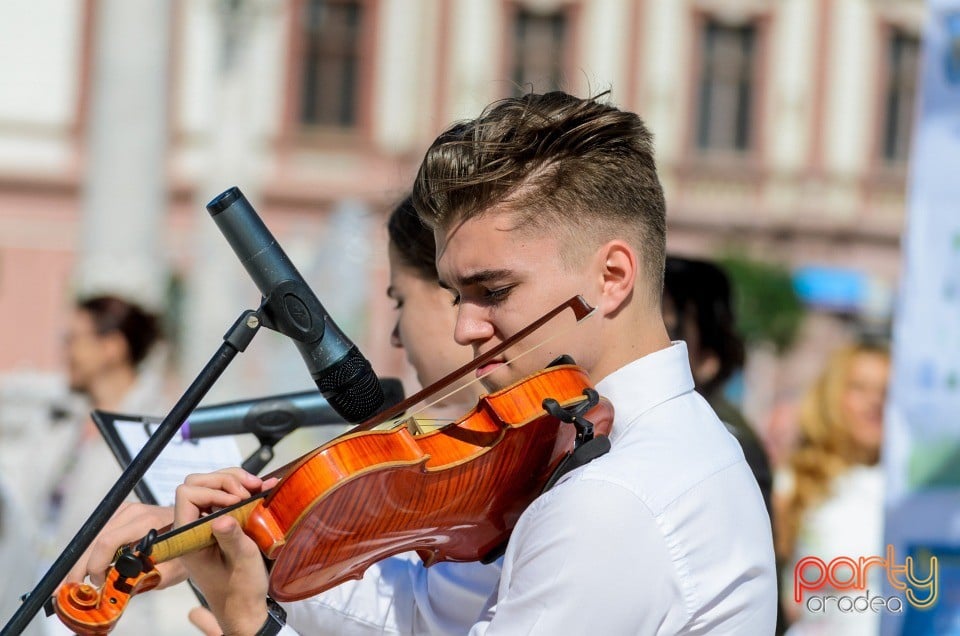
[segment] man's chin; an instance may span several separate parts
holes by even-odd
[[[505,365],[480,378],[480,382],[488,393],[493,393],[509,386],[516,381],[511,377],[509,369]]]

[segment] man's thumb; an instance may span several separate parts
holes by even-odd
[[[214,615],[208,609],[201,607],[196,607],[189,611],[188,617],[191,623],[207,636],[220,636],[222,631]]]
[[[243,556],[250,550],[248,548],[256,549],[256,545],[246,538],[238,522],[234,519],[228,516],[224,516],[214,521],[211,525],[211,529],[218,544],[225,555],[232,558]]]

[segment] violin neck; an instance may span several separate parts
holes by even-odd
[[[216,541],[210,527],[212,521],[221,516],[227,515],[237,520],[243,529],[252,512],[261,501],[258,497],[202,517],[196,521],[158,536],[152,546],[150,556],[154,563],[162,563],[199,550],[214,545]]]

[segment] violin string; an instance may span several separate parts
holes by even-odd
[[[427,403],[409,415],[396,418],[388,424],[380,425],[388,428],[399,425],[412,418],[416,421],[418,428],[421,422],[416,419],[417,415],[433,407],[463,390],[480,382],[499,368],[499,366],[475,378],[448,392],[436,399]],[[505,361],[503,365],[510,365],[571,331],[582,323],[582,319],[562,329],[526,350]],[[210,521],[207,514],[194,522],[176,529],[167,528],[164,533],[156,538],[154,545],[164,542],[186,530]],[[453,418],[424,418],[432,430],[438,430],[457,420]],[[218,515],[227,513],[234,508],[246,505],[250,501],[246,501],[214,511],[210,514]],[[271,489],[259,493],[255,498],[268,495]],[[595,311],[591,311],[584,319],[594,316]]]
[[[438,398],[424,405],[412,413],[401,418],[394,420],[391,424],[401,423],[411,418],[415,419],[417,415],[433,407],[463,390],[480,382],[489,375],[497,371],[500,367],[498,366],[466,383],[450,391]],[[559,337],[566,334],[580,325],[584,321],[580,320],[569,326],[550,336],[526,350],[521,352],[514,357],[505,361],[504,366],[512,364],[518,361],[525,356],[535,351]],[[434,424],[433,426],[438,429],[444,425]],[[439,418],[431,418],[426,421],[437,421]],[[592,316],[594,312],[591,312],[587,317]]]

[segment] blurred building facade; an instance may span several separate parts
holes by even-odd
[[[878,293],[846,311],[889,314],[889,291],[897,282],[910,136],[924,6],[923,0],[176,0],[124,0],[125,10],[106,0],[10,0],[0,7],[0,244],[0,309],[14,327],[0,331],[0,372],[57,370],[60,327],[70,294],[100,285],[80,273],[84,264],[151,297],[144,301],[175,312],[183,374],[193,374],[240,310],[257,302],[257,294],[203,212],[203,203],[231,184],[241,186],[331,312],[383,373],[401,373],[402,360],[386,343],[393,317],[385,298],[384,215],[412,180],[418,160],[433,137],[454,119],[475,116],[485,104],[507,95],[560,88],[582,96],[610,89],[612,103],[641,114],[654,132],[659,166],[667,194],[670,249],[689,255],[740,251],[795,267],[813,266],[859,272]],[[293,347],[253,345],[235,386],[275,393],[305,382]],[[117,58],[161,76],[157,108],[102,111],[102,100],[136,90],[106,60]],[[103,145],[133,139],[145,126],[161,132],[115,149],[123,164],[93,173],[90,157]],[[141,161],[162,186],[141,202],[122,189]],[[101,257],[122,240],[128,253],[143,255],[146,267]],[[152,45],[109,48],[134,34]],[[134,215],[147,220],[115,235]]]

